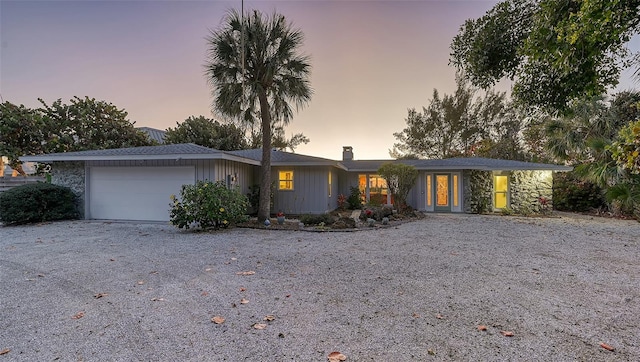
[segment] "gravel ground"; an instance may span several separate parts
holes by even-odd
[[[339,350],[351,361],[418,361],[441,360],[474,361],[640,361],[640,226],[639,222],[563,215],[555,218],[532,218],[439,214],[395,227],[344,233],[236,229],[213,233],[180,232],[167,225],[93,222],[82,221],[0,228],[0,352],[0,361],[326,361],[328,353]],[[226,318],[222,325],[210,322],[213,316]],[[599,345],[602,341],[616,349],[610,352]],[[501,331],[512,331],[513,337],[502,336]],[[276,318],[265,322],[267,314]]]

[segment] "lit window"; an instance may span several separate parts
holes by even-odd
[[[432,204],[432,177],[431,175],[427,175],[426,178],[426,184],[427,206],[431,206]]]
[[[331,170],[328,174],[328,196],[331,197],[332,195],[332,174]]]
[[[387,201],[388,195],[387,184],[385,179],[378,175],[369,175],[369,202],[375,205],[382,205],[387,204],[388,200]]]
[[[293,190],[293,171],[279,171],[279,190]]]
[[[453,177],[453,206],[455,206],[457,207],[459,202],[458,189],[458,175],[454,174]]]

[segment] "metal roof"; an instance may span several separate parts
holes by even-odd
[[[376,172],[383,164],[391,162],[401,163],[413,166],[420,170],[462,170],[466,169],[475,170],[537,170],[570,171],[573,167],[566,166],[518,161],[475,157],[465,158],[402,160],[346,160],[340,161],[276,150],[271,151],[271,165],[276,166],[330,166],[353,172]],[[153,146],[85,151],[48,154],[21,157],[21,161],[40,162],[71,161],[106,160],[196,159],[225,159],[255,165],[259,165],[262,158],[262,149],[256,149],[233,151],[223,151],[209,148],[190,143]]]
[[[70,152],[56,153],[21,157],[21,161],[44,162],[68,161],[111,160],[123,160],[182,159],[224,159],[259,165],[255,160],[248,159],[222,151],[205,147],[190,143],[185,144],[178,144],[124,148]]]
[[[137,129],[146,133],[150,139],[155,141],[159,144],[163,144],[165,143],[164,138],[165,140],[166,131],[153,128],[149,127],[138,127]]]
[[[323,158],[299,154],[277,150],[271,150],[271,164],[274,166],[333,166],[347,170],[339,161]],[[233,151],[229,151],[228,153],[260,162],[262,159],[262,148],[258,149],[254,149]]]

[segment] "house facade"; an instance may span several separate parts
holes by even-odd
[[[355,160],[352,147],[343,147],[343,160],[334,160],[280,151],[272,149],[272,169],[273,213],[281,211],[289,215],[325,213],[338,208],[338,195],[349,195],[351,188],[356,187],[361,191],[363,203],[376,205],[391,204],[393,200],[384,180],[376,172],[386,162],[401,162],[415,167],[419,172],[419,176],[407,199],[408,204],[419,211],[473,213],[511,209],[517,212],[537,211],[541,207],[540,198],[552,200],[552,172],[569,171],[570,167],[554,165],[481,158],[457,158],[437,160]],[[52,182],[69,187],[80,197],[82,213],[85,219],[106,219],[168,221],[170,196],[179,194],[182,184],[193,184],[199,180],[223,181],[230,187],[237,186],[244,194],[250,194],[253,187],[259,185],[261,149],[234,151],[220,151],[192,144],[180,144],[117,149],[62,153],[22,157],[23,161],[52,163]]]

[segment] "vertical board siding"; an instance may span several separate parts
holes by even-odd
[[[328,197],[328,167],[272,167],[272,179],[275,185],[273,198],[274,200],[274,206],[272,212],[282,211],[286,214],[292,214],[297,215],[309,213],[314,214],[324,213],[335,209]],[[294,174],[294,190],[278,190],[279,171],[284,171],[286,170],[293,170]]]

